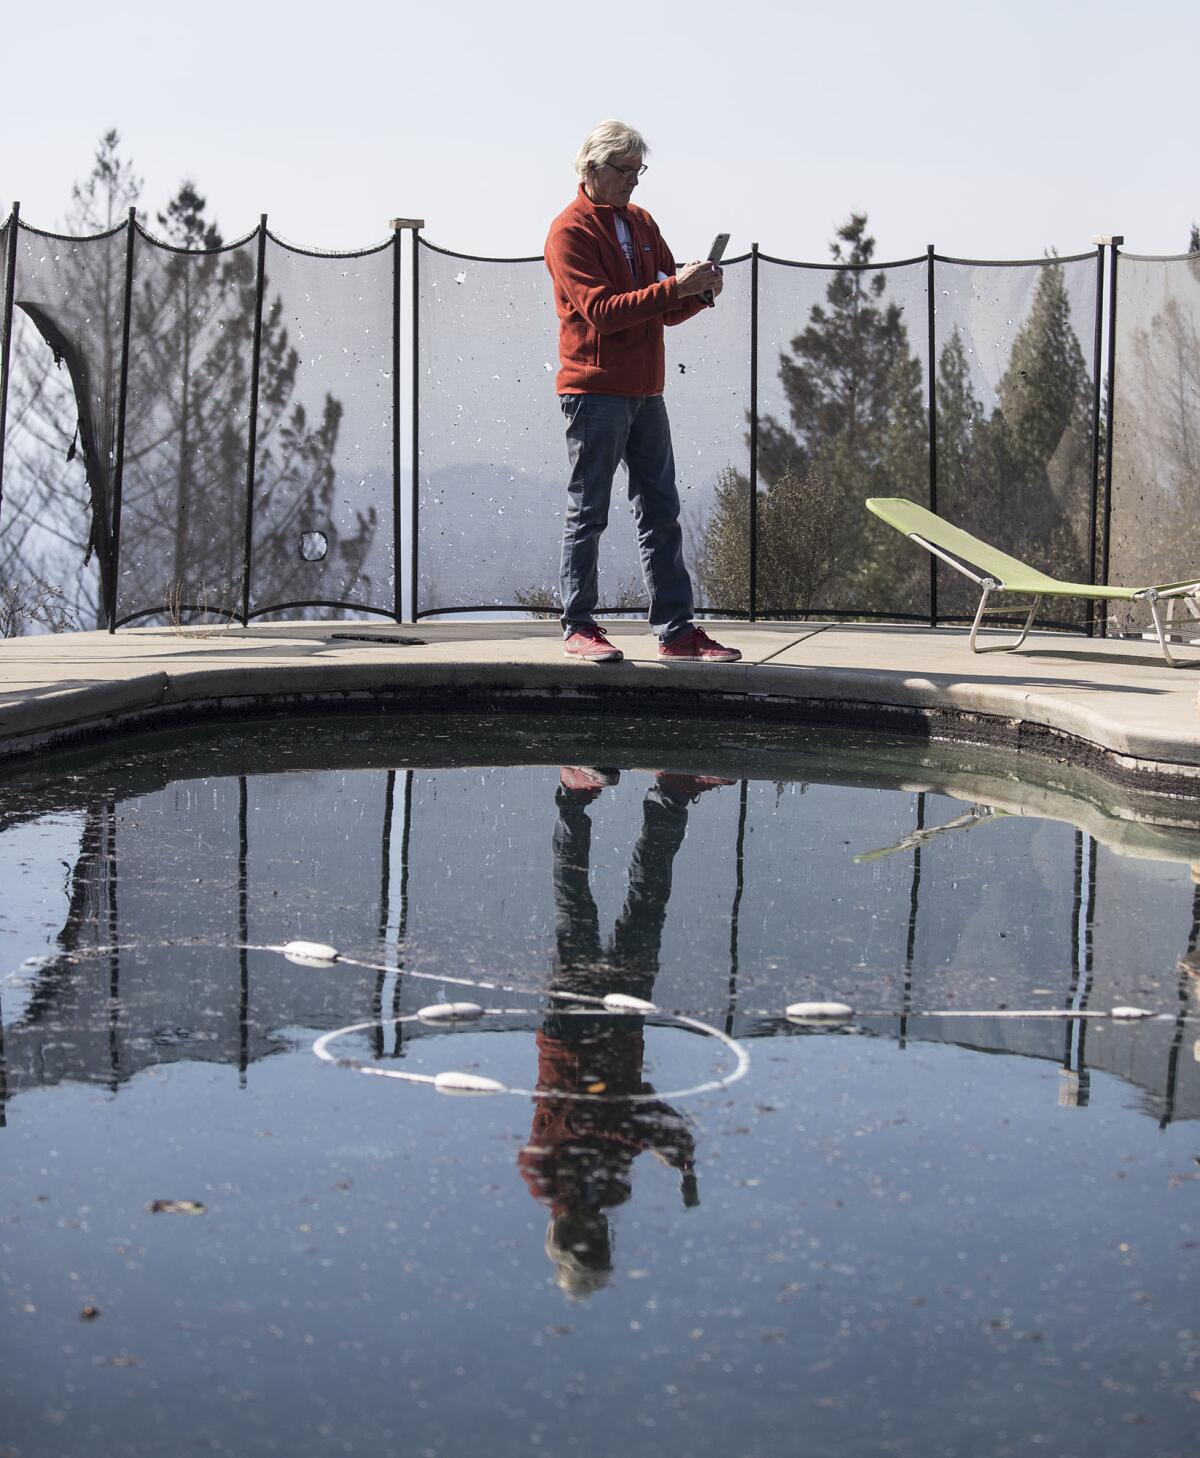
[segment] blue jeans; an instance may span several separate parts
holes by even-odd
[[[680,512],[668,418],[663,396],[636,397],[583,394],[559,396],[564,417],[571,470],[560,567],[563,636],[593,622],[598,602],[597,563],[600,538],[608,523],[613,478],[622,459],[629,472],[629,498],[634,511],[643,575],[650,602],[648,618],[652,630],[664,641],[689,627],[693,616],[692,584],[683,559]]]

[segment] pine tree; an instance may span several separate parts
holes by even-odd
[[[1060,266],[1052,264],[1042,268],[1030,313],[1017,333],[1007,368],[998,389],[999,407],[1011,432],[1013,456],[1036,468],[1048,469],[1082,409],[1085,416],[1090,408],[1090,382],[1080,343],[1071,322],[1070,306]]]
[[[750,599],[749,522],[749,478],[730,466],[721,471],[715,484],[713,506],[704,528],[696,558],[696,568],[705,603],[721,611],[748,612]]]
[[[979,439],[984,416],[982,403],[975,394],[971,382],[969,361],[960,331],[956,326],[940,353],[936,386],[938,494],[939,505],[957,521],[965,525],[972,497],[977,496],[978,482],[972,479],[971,467]]]
[[[144,182],[136,175],[132,162],[121,155],[119,133],[113,128],[102,134],[93,161],[92,169],[86,177],[73,185],[68,220],[70,232],[84,236],[110,231],[125,221],[129,208],[137,205]],[[111,291],[104,295],[104,304],[110,304],[119,312],[121,305],[119,293],[123,280],[111,279]]]
[[[118,615],[169,603],[175,617],[190,608],[230,614],[240,608],[243,518],[236,505],[244,492],[248,430],[249,361],[254,299],[254,262],[246,247],[225,252],[219,227],[205,216],[206,201],[187,179],[155,221],[168,250],[139,238],[136,255],[122,509],[122,574]]]
[[[901,307],[886,297],[887,274],[869,272],[875,246],[863,214],[854,214],[837,232],[830,251],[836,265],[823,303],[812,306],[806,327],[790,341],[790,352],[780,356],[779,376],[790,407],[787,423],[768,416],[759,422],[758,464],[764,486],[758,497],[758,606],[764,611],[797,612],[820,606],[887,610],[918,608],[925,578],[887,540],[888,532],[861,507],[866,496],[896,494],[923,497],[928,487],[927,428],[920,362],[912,355]],[[714,510],[707,524],[698,570],[710,601],[741,608],[748,602],[748,566],[735,566],[746,557],[748,484],[728,474],[719,486]],[[815,586],[812,592],[799,587],[802,578]]]
[[[1088,569],[1087,529],[1092,447],[1092,384],[1080,343],[1074,329],[1061,265],[1049,263],[1041,270],[1031,310],[1018,331],[1004,376],[998,388],[999,404],[988,424],[991,469],[1001,495],[995,506],[1005,525],[1004,539],[1015,556],[1030,556],[1052,574],[1083,581]]]
[[[841,440],[855,453],[870,459],[891,428],[897,401],[892,391],[894,367],[910,357],[907,334],[899,304],[885,301],[886,274],[869,274],[876,241],[866,233],[867,216],[855,213],[838,231],[830,250],[834,262],[845,266],[833,274],[826,295],[826,305],[813,305],[807,327],[791,341],[792,357],[781,355],[779,375],[789,402],[791,430],[785,431],[768,418],[769,433],[775,441],[786,441],[789,464],[804,470],[830,441]],[[780,472],[768,452],[762,471],[768,483]]]
[[[940,352],[936,382],[937,436],[937,502],[939,512],[976,536],[997,540],[998,503],[1003,499],[999,470],[983,404],[973,389],[970,363],[960,330],[956,325]],[[952,569],[939,567],[939,612],[950,616],[973,612],[979,596],[975,587]]]

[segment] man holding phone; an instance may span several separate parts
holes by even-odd
[[[735,662],[741,654],[719,644],[694,624],[692,585],[683,558],[674,462],[663,392],[665,381],[663,327],[692,319],[721,293],[722,275],[714,259],[677,267],[650,214],[629,201],[643,172],[648,147],[640,134],[620,121],[604,121],[590,131],[575,160],[580,183],[576,199],[552,222],[544,249],[560,324],[560,368],[555,382],[565,420],[571,475],[559,573],[566,655],[590,662],[616,662],[623,656],[596,623],[598,542],[607,525],[613,478],[622,459],[626,462],[644,578],[650,601],[649,623],[659,639],[658,658],[667,662]]]

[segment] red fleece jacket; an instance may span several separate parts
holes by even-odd
[[[675,262],[650,214],[631,204],[623,211],[631,230],[638,273],[634,280],[616,233],[615,208],[592,203],[581,186],[574,201],[552,222],[543,253],[553,282],[555,303],[560,323],[560,366],[555,383],[559,394],[594,393],[643,397],[662,393],[665,382],[663,326],[684,322],[706,306],[700,297],[678,298],[675,276]]]

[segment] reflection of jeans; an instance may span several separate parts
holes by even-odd
[[[656,786],[647,791],[643,805],[643,826],[631,859],[626,901],[615,926],[607,957],[602,949],[596,905],[589,886],[591,822],[583,803],[570,791],[560,787],[556,796],[559,814],[554,833],[554,888],[556,913],[557,955],[554,985],[560,991],[576,990],[591,993],[616,991],[651,999],[672,882],[673,861],[685,837],[689,804]]]
[[[564,415],[571,471],[560,568],[561,619],[565,635],[592,621],[598,604],[597,565],[599,540],[608,523],[613,477],[622,459],[628,465],[630,501],[634,509],[643,574],[650,600],[649,625],[663,639],[686,629],[693,617],[692,584],[683,560],[680,509],[668,419],[663,396],[637,397],[584,394],[559,396]]]

